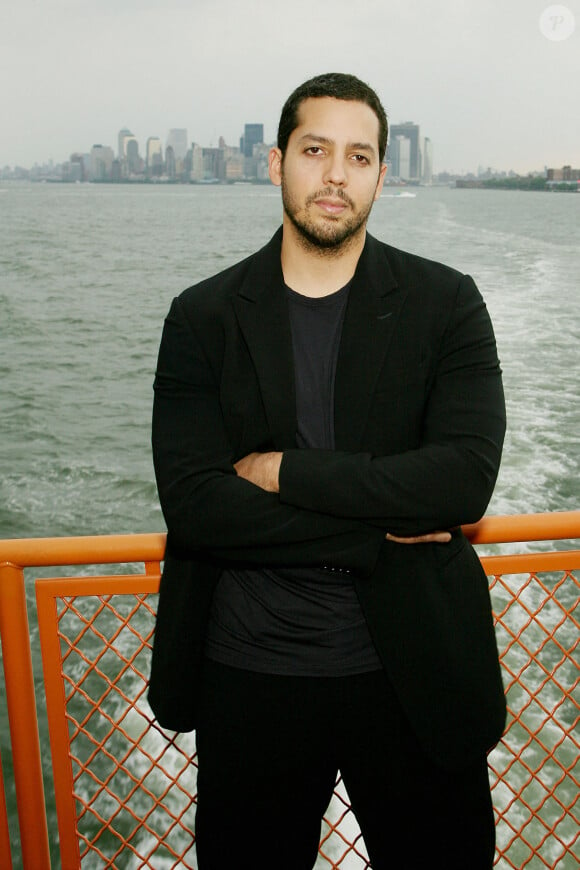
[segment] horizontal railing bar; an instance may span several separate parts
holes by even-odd
[[[489,556],[481,556],[481,562],[487,575],[502,575],[530,573],[531,574],[556,571],[574,571],[580,568],[580,550],[563,550],[544,553],[512,554]]]
[[[75,577],[43,578],[39,580],[38,594],[56,598],[80,595],[89,596],[101,596],[133,594],[138,595],[158,592],[160,575],[130,574],[132,575],[116,575]]]
[[[11,563],[23,568],[30,567],[147,562],[161,561],[164,557],[166,533],[144,533],[137,534],[69,537],[57,538],[40,538],[0,540],[0,563]]]
[[[129,562],[150,562],[161,561],[164,557],[166,533],[142,533],[138,534],[0,540],[0,563],[10,563],[22,568],[82,564],[107,564]],[[570,511],[524,515],[485,517],[477,523],[463,526],[464,533],[475,544],[559,540],[580,538],[580,511]]]
[[[463,531],[473,544],[524,542],[573,539],[580,538],[580,511],[575,511],[497,516],[486,516],[477,523],[463,526]]]

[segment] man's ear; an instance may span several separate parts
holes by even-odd
[[[378,180],[374,198],[375,201],[379,199],[383,188],[384,181],[387,171],[387,163],[382,163],[381,167]]]
[[[269,176],[273,184],[280,187],[282,180],[282,153],[280,149],[274,146],[270,151],[268,160],[269,164]]]

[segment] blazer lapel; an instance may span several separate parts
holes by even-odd
[[[369,234],[352,282],[341,338],[335,384],[335,439],[337,449],[359,450],[377,379],[384,363],[406,293],[398,286],[382,246]],[[273,443],[277,450],[291,449],[296,446],[296,405],[292,343],[285,288],[280,259],[282,233],[280,228],[268,245],[252,258],[246,277],[234,301],[236,316],[256,370]]]
[[[239,325],[248,347],[258,378],[267,418],[274,446],[278,450],[289,449],[296,446],[296,407],[292,343],[285,288],[281,265],[281,230],[279,230],[268,245],[253,258],[245,280],[233,302]]]
[[[368,236],[353,278],[343,328],[338,360],[335,387],[335,433],[336,449],[359,450],[378,376],[384,363],[406,293],[398,286],[383,249],[373,237]]]

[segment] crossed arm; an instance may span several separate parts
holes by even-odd
[[[178,300],[167,318],[157,371],[153,423],[153,448],[159,493],[172,543],[187,550],[204,551],[219,558],[269,565],[337,564],[368,575],[386,538],[397,543],[445,542],[449,537],[448,529],[479,519],[485,510],[497,475],[505,424],[501,377],[492,329],[482,300],[472,282],[461,280],[460,296],[438,353],[437,372],[422,423],[421,444],[415,449],[392,455],[338,451],[289,449],[282,453],[251,453],[232,463],[232,448],[223,417],[217,378],[208,361],[213,346],[204,347],[205,333],[189,319]]]
[[[283,452],[270,452],[264,453],[252,452],[234,464],[237,475],[264,490],[273,493],[279,493],[280,489],[279,483],[280,469],[283,457]],[[387,532],[385,536],[387,540],[397,543],[409,544],[424,543],[448,543],[451,539],[451,533],[447,531],[435,531],[427,534],[412,536],[397,536]]]

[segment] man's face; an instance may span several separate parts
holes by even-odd
[[[364,232],[373,203],[380,196],[386,167],[380,164],[378,149],[379,122],[372,109],[364,103],[325,98],[308,98],[300,105],[298,117],[299,123],[290,136],[284,159],[277,147],[270,152],[270,178],[276,184],[281,185],[285,216],[305,245],[321,249],[336,250]]]

